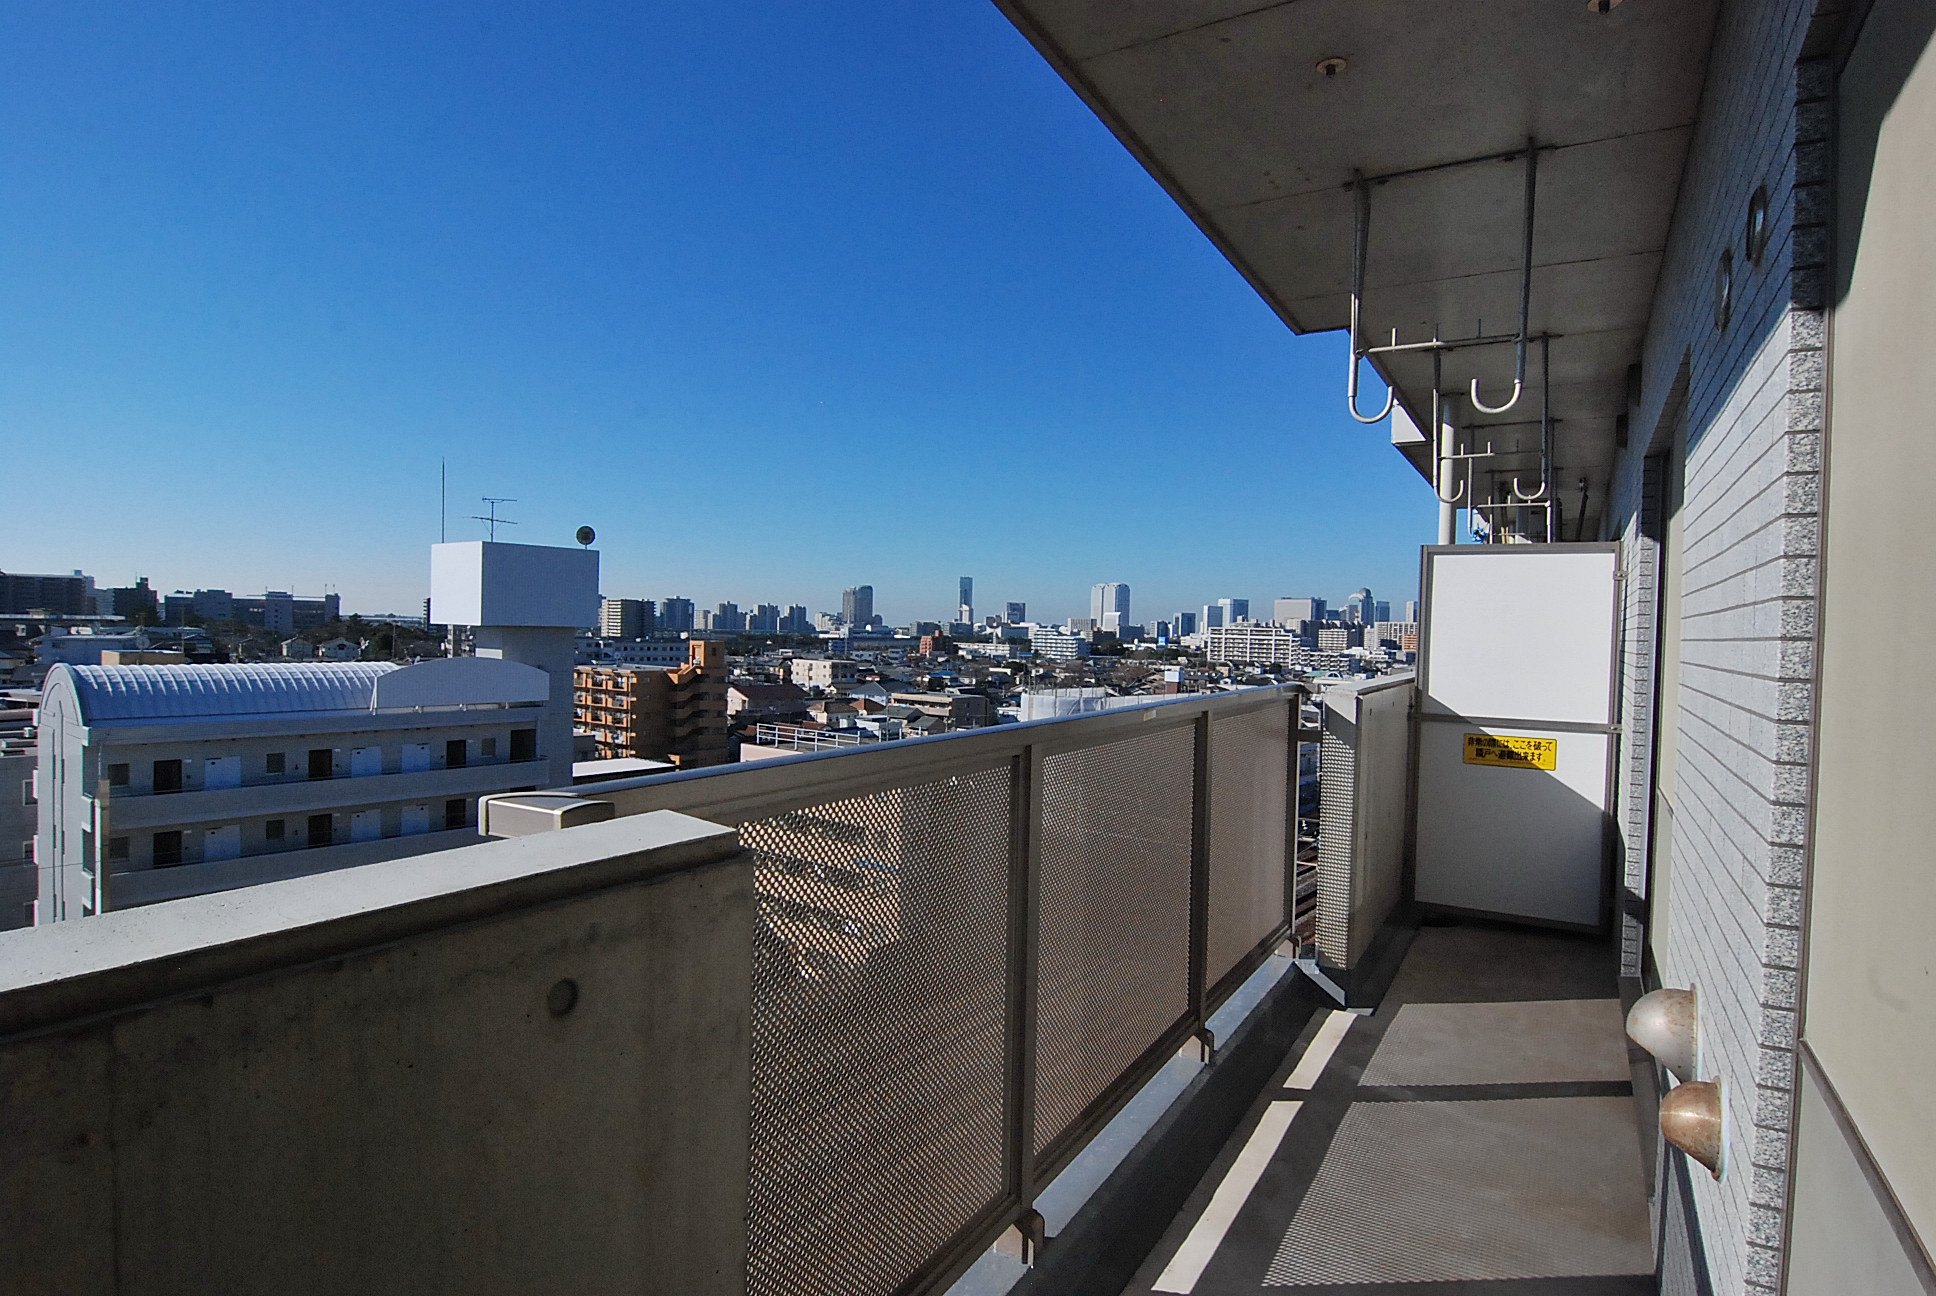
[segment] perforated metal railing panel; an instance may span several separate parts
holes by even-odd
[[[1352,748],[1328,730],[1321,740],[1319,879],[1316,937],[1320,957],[1333,968],[1346,968],[1350,963],[1351,878],[1355,796],[1355,754]]]
[[[1007,941],[1011,766],[1002,766],[742,824],[741,839],[755,853],[763,930],[754,972],[748,1290],[754,1296],[887,1294],[927,1266],[953,1235],[998,1200],[1003,1188],[1004,1003]]]
[[[1284,920],[1288,799],[1288,770],[1291,717],[1288,706],[1276,705],[1257,711],[1212,720],[1210,743],[1210,817],[1205,984],[1212,987]]]
[[[1113,1082],[1187,1012],[1194,730],[1176,728],[1048,758],[1041,763],[1041,823],[1035,1146],[1038,1152],[1049,1146]]]

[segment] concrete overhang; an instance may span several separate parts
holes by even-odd
[[[1509,334],[1517,327],[1526,140],[1540,145],[1530,331],[1550,334],[1556,479],[1564,489],[1568,538],[1582,520],[1591,538],[1615,451],[1615,421],[1627,411],[1627,367],[1637,364],[1702,88],[1716,0],[1628,0],[1600,14],[1580,0],[1491,0],[1475,5],[1402,0],[994,0],[1294,331],[1336,330],[1348,325],[1356,174],[1370,179],[1370,227],[1362,327],[1368,343]],[[1478,495],[1485,498],[1488,472],[1537,475],[1540,438],[1539,347],[1533,347],[1526,394],[1511,412],[1488,417],[1459,395],[1448,414],[1478,449],[1491,443],[1496,458],[1479,461]],[[1473,378],[1493,405],[1511,390],[1513,347],[1504,345],[1444,353],[1443,389],[1463,394]],[[1375,361],[1419,426],[1430,425],[1432,359],[1419,352]],[[1423,438],[1398,448],[1429,478],[1430,450]],[[1332,393],[1343,434],[1373,435],[1343,417],[1344,372]],[[1589,507],[1580,518],[1576,482],[1589,480]],[[1362,406],[1374,412],[1376,384],[1367,373]]]

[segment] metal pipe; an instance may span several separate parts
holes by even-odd
[[[1440,508],[1439,527],[1439,544],[1446,545],[1456,544],[1456,504],[1465,493],[1466,485],[1456,480],[1457,455],[1454,440],[1457,431],[1450,426],[1445,416],[1443,393],[1440,385],[1442,378],[1442,358],[1435,352],[1431,410],[1433,443],[1435,452],[1434,487]]]
[[[1518,476],[1514,476],[1512,483],[1512,494],[1516,501],[1531,503],[1548,499],[1551,490],[1553,449],[1550,410],[1550,337],[1542,339],[1541,435],[1540,466],[1541,483],[1537,493],[1525,493],[1520,486]],[[1547,539],[1550,543],[1552,537],[1549,524]]]
[[[1476,377],[1470,383],[1470,399],[1475,408],[1486,414],[1502,413],[1514,407],[1520,398],[1525,379],[1529,325],[1538,148],[1530,137],[1525,151],[1526,163],[1522,257],[1522,279],[1516,349],[1515,372],[1512,394],[1506,402],[1496,407],[1486,405],[1480,398]]]
[[[1368,356],[1430,350],[1443,351],[1454,351],[1473,347],[1499,345],[1518,342],[1518,334],[1499,334],[1495,335],[1478,335],[1468,338],[1447,340],[1435,337],[1430,340],[1416,343],[1383,345],[1363,348],[1361,354]]]
[[[1360,346],[1360,317],[1367,252],[1370,213],[1369,188],[1362,176],[1355,176],[1352,284],[1349,312],[1349,338],[1350,354],[1347,393],[1348,411],[1353,419],[1362,424],[1377,423],[1389,416],[1395,404],[1396,385],[1388,386],[1387,402],[1377,414],[1365,417],[1357,408],[1360,363],[1365,353]]]

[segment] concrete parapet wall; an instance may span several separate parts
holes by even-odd
[[[0,953],[0,1290],[48,1292],[737,1292],[743,1289],[749,1098],[749,974],[755,917],[751,866],[731,830],[668,812],[209,896],[6,936]]]

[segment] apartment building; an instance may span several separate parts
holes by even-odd
[[[1368,629],[1365,647],[1391,645],[1402,651],[1416,651],[1418,644],[1418,628],[1416,623],[1381,620]]]
[[[69,575],[33,574],[0,572],[0,614],[19,615],[42,613],[57,616],[89,616],[99,613],[97,593],[90,578],[77,571]]]
[[[725,646],[717,641],[691,640],[686,663],[675,667],[594,665],[577,667],[574,677],[574,719],[577,730],[593,735],[599,759],[630,757],[666,760],[683,767],[719,764],[728,758]]]
[[[1029,628],[1029,641],[1032,652],[1051,660],[1073,660],[1090,655],[1090,640],[1083,634],[1053,626],[1036,625]]]
[[[642,639],[656,628],[656,604],[651,600],[607,598],[600,603],[599,633],[604,639],[633,640]]]
[[[33,851],[38,812],[34,773],[36,757],[32,709],[0,699],[0,931],[30,925],[37,885]]]
[[[677,638],[613,639],[580,634],[575,640],[575,664],[674,667],[684,664],[689,658],[687,642]]]
[[[1204,633],[1205,651],[1210,661],[1252,664],[1290,664],[1304,648],[1297,634],[1280,626],[1257,623],[1245,623],[1231,626],[1214,626]]]
[[[1364,626],[1357,624],[1320,624],[1316,630],[1316,648],[1326,652],[1342,652],[1350,648],[1364,646]]]
[[[550,683],[543,672],[519,663],[460,657],[398,666],[388,663],[54,667],[45,683],[37,736],[36,922],[43,923],[436,850],[473,841],[478,796],[545,785],[538,734]]]
[[[788,681],[803,688],[835,689],[850,686],[858,681],[859,664],[855,660],[839,658],[795,658],[788,662]]]

